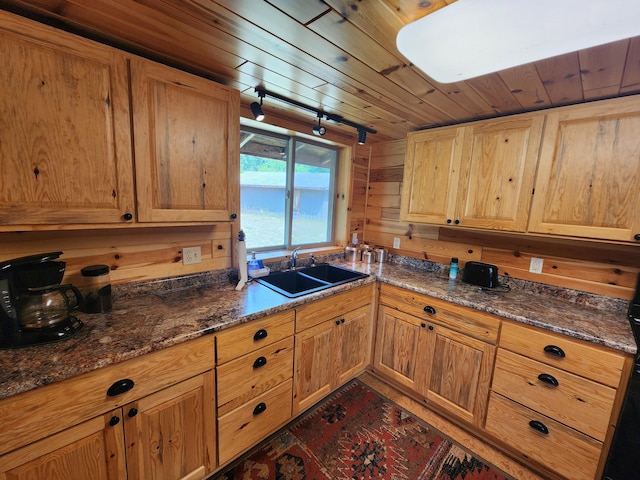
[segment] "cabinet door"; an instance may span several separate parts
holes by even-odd
[[[530,216],[529,231],[539,233],[556,234],[615,240],[630,241],[640,232],[640,144],[637,139],[640,128],[640,97],[626,97],[619,99],[593,103],[559,110],[549,114],[542,144],[540,160]]]
[[[293,409],[295,414],[304,410],[331,392],[334,383],[333,378],[332,366],[335,355],[333,350],[335,322],[340,318],[324,321],[295,335],[295,365]]]
[[[335,346],[334,350],[336,357],[335,369],[336,371],[336,387],[353,378],[365,368],[369,361],[370,342],[371,311],[370,306],[365,306],[344,315],[340,320],[340,325],[335,330]]]
[[[462,150],[465,127],[449,127],[430,131],[417,132],[408,134],[402,193],[400,219],[407,221],[442,224],[451,223],[454,215],[456,193],[458,186],[459,168],[462,156]]]
[[[136,168],[136,186],[138,198],[138,219],[143,222],[184,221],[229,221],[231,214],[237,214],[239,203],[239,92],[235,90],[199,77],[148,61],[134,59],[131,64],[132,78],[132,91]]]
[[[455,218],[463,226],[496,229],[511,231],[522,231],[526,230],[544,118],[543,114],[538,114],[474,123],[466,128]]]
[[[129,404],[124,407],[126,445],[129,480],[159,478],[167,480],[190,479],[201,479],[216,468],[215,415],[214,372],[207,372]]]
[[[0,225],[14,230],[16,225],[119,223],[132,219],[134,211],[133,166],[131,151],[127,65],[125,57],[115,50],[6,13],[0,13],[0,116],[2,123],[0,136]]]
[[[114,411],[33,443],[0,457],[0,480],[10,480],[46,479],[51,480],[85,479],[100,480],[127,480],[122,415],[121,408]]]
[[[429,335],[428,346],[424,349],[430,354],[421,360],[432,363],[430,374],[427,382],[418,386],[427,389],[418,393],[426,396],[429,402],[437,405],[463,419],[480,427],[484,425],[486,413],[491,376],[495,355],[495,347],[480,341],[438,325],[429,324],[427,328]]]
[[[428,359],[430,355],[424,356],[424,347],[428,342],[426,323],[415,317],[382,305],[379,309],[377,333],[375,348],[374,368],[383,375],[399,384],[404,386],[415,392],[425,391],[423,384],[429,376],[431,365]]]

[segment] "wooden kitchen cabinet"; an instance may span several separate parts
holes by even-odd
[[[296,309],[296,323],[294,373],[294,388],[293,407],[294,413],[302,412],[364,370],[371,358],[372,322],[371,313],[372,285],[333,295],[328,298],[309,303]]]
[[[548,113],[530,216],[529,232],[626,241],[640,241],[640,195],[637,190],[640,183],[640,145],[636,139],[640,128],[640,97],[625,97],[552,110]]]
[[[389,285],[382,285],[379,310],[374,369],[382,375],[416,393],[429,403],[469,423],[479,427],[484,425],[491,378],[496,348],[490,341],[495,342],[500,323],[498,319],[478,312],[478,321],[473,320],[476,312],[435,299]],[[412,315],[399,309],[403,304]],[[421,302],[421,314],[414,307]]]
[[[525,231],[526,229],[544,116],[540,114],[529,114],[472,123],[464,125],[408,134],[401,207],[401,219],[406,221],[467,226],[512,231]]]
[[[295,311],[291,309],[221,331],[216,335],[218,428],[219,464],[223,465],[262,440],[289,421],[292,417],[294,324]]]
[[[133,112],[133,127],[135,135],[136,183],[138,203],[138,222],[195,222],[227,221],[236,217],[239,210],[239,91],[163,65],[135,58],[131,60],[131,80]]]
[[[564,478],[575,480],[599,478],[607,454],[608,442],[615,426],[619,407],[631,366],[632,358],[616,351],[527,326],[505,321],[502,327],[486,424],[486,431],[497,438],[526,461],[530,460]],[[513,438],[522,438],[522,442],[513,442]]]
[[[213,369],[213,337],[195,340],[114,365],[0,401],[4,422],[0,435],[0,479],[23,479],[36,478],[59,479],[80,478],[103,479],[134,479],[161,478],[178,480],[203,478],[216,468],[215,405],[215,379]],[[106,394],[111,385],[122,383],[125,379],[131,381],[132,387],[113,395]]]
[[[126,223],[134,218],[135,211],[133,165],[131,141],[127,63],[125,55],[115,49],[0,11],[0,117],[2,121],[0,132],[0,229],[15,230],[17,225],[56,225],[97,223],[112,224]]]

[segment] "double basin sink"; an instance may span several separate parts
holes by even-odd
[[[298,269],[272,273],[268,276],[256,279],[257,282],[289,298],[294,298],[367,277],[369,275],[334,265],[324,263],[313,266]]]

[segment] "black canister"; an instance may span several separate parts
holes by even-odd
[[[91,265],[81,269],[81,274],[85,279],[85,283],[83,293],[84,300],[82,310],[87,313],[104,313],[110,311],[112,307],[111,286],[109,272],[109,267],[106,265]]]

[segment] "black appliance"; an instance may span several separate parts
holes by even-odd
[[[499,286],[498,275],[498,270],[497,266],[480,262],[470,261],[465,264],[463,272],[463,282],[487,288],[494,288]]]
[[[72,316],[70,312],[79,306],[82,301],[82,297],[79,291],[71,285],[60,285],[67,263],[56,260],[63,252],[52,252],[43,254],[33,255],[0,262],[0,348],[11,348],[62,340],[74,334],[82,328],[83,324],[80,320]]]
[[[640,479],[640,471],[637,457],[640,452],[640,347],[635,359],[634,366],[614,435],[611,447],[603,475],[603,480],[623,480]],[[640,273],[635,294],[628,308],[628,316],[636,343],[640,346]]]

